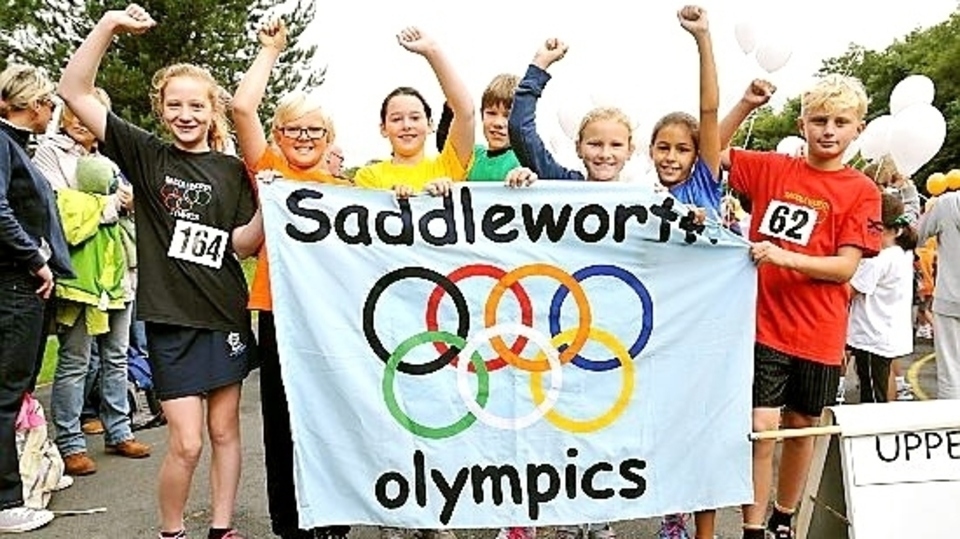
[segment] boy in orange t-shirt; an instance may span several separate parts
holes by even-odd
[[[868,99],[861,83],[849,77],[829,74],[802,95],[799,127],[808,145],[803,157],[791,157],[771,152],[731,150],[724,161],[730,168],[730,186],[751,200],[754,217],[750,225],[751,255],[759,267],[755,358],[753,430],[757,431],[816,426],[824,406],[834,404],[846,338],[849,297],[845,284],[854,274],[861,258],[878,253],[882,231],[880,193],[872,181],[859,172],[843,164],[843,153],[863,129]],[[743,507],[743,539],[792,538],[791,516],[800,501],[813,452],[813,437],[784,439],[775,507],[765,530],[764,523],[773,475],[774,440],[754,441],[754,504]],[[742,122],[754,107],[742,100],[723,122]]]

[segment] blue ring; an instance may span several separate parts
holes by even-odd
[[[581,282],[591,277],[600,276],[608,276],[617,278],[629,286],[636,294],[642,303],[642,328],[635,341],[628,350],[631,357],[636,358],[648,343],[653,327],[653,304],[651,296],[643,284],[635,275],[620,267],[612,265],[593,265],[581,269],[571,275],[577,282]],[[561,332],[560,325],[560,315],[562,304],[570,291],[566,286],[560,285],[552,298],[549,315],[549,321],[551,336],[555,337]],[[600,361],[590,360],[578,354],[571,362],[582,369],[594,372],[602,372],[612,370],[621,366],[620,360],[615,357]],[[561,352],[565,349],[566,345],[560,348]]]

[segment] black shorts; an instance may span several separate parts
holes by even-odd
[[[753,387],[753,408],[786,408],[798,413],[812,417],[820,417],[824,407],[835,405],[841,371],[841,367],[822,364],[783,353],[758,343],[755,346],[755,369]]]
[[[146,322],[147,345],[155,390],[160,400],[169,400],[189,396],[203,396],[213,390],[241,382],[256,366],[257,355],[255,338],[249,329],[244,333],[202,329],[158,323]]]

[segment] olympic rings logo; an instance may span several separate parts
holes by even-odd
[[[466,265],[445,276],[433,270],[421,267],[403,267],[385,274],[374,284],[363,305],[362,322],[364,335],[375,355],[386,364],[381,390],[385,404],[394,419],[411,433],[424,438],[441,439],[456,436],[479,420],[492,427],[505,430],[521,430],[544,418],[559,429],[573,433],[590,433],[609,426],[626,410],[634,391],[635,359],[647,345],[653,329],[653,302],[645,285],[631,272],[615,265],[591,265],[570,274],[558,267],[543,263],[533,263],[509,271],[487,264]],[[438,427],[425,425],[414,420],[400,407],[394,388],[398,372],[415,376],[429,375],[451,365],[457,369],[457,389],[468,411],[454,423]],[[427,299],[425,316],[426,330],[405,339],[392,352],[384,346],[375,328],[376,307],[387,288],[407,279],[419,279],[436,285]],[[637,335],[629,347],[608,331],[594,327],[590,302],[581,284],[584,280],[602,276],[613,277],[627,285],[641,301],[642,322]],[[563,367],[568,364],[593,373],[621,369],[622,379],[619,392],[610,408],[595,417],[584,419],[568,417],[554,409],[562,389]],[[488,412],[490,373],[509,366],[530,372],[530,389],[535,409],[523,417],[501,417]],[[560,283],[548,305],[549,336],[531,326],[534,318],[531,299],[519,281],[529,277],[548,277]],[[484,304],[483,317],[485,328],[470,336],[470,315],[466,298],[456,283],[471,277],[491,277],[496,283]],[[458,318],[456,332],[440,330],[438,322],[439,305],[445,294],[452,299]],[[520,323],[499,323],[497,319],[500,303],[508,289],[520,305]],[[431,343],[438,353],[436,359],[423,363],[408,363],[403,360],[414,348]],[[569,295],[578,309],[578,326],[561,330],[561,308]],[[613,355],[604,359],[590,359],[580,353],[591,339],[602,345]],[[488,340],[497,356],[485,360],[478,351],[479,346]],[[541,350],[534,357],[522,357],[521,353],[530,341]],[[550,386],[545,392],[542,383],[543,373],[550,373]],[[471,390],[470,372],[478,378],[476,391]],[[503,335],[517,335],[509,347]],[[458,356],[469,361],[458,361]]]
[[[167,183],[161,189],[160,194],[163,199],[163,203],[167,210],[172,212],[176,210],[191,211],[198,207],[206,206],[212,201],[212,194],[209,188],[204,189],[195,185],[185,187]]]

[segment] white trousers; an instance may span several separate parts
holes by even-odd
[[[937,374],[937,399],[960,399],[960,318],[941,314],[933,313],[934,344],[936,356]]]

